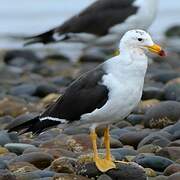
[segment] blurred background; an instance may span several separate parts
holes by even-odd
[[[59,25],[95,1],[93,0],[0,0],[0,179],[22,179],[54,179],[53,176],[57,175],[61,179],[67,179],[84,179],[88,180],[87,176],[98,180],[107,179],[118,179],[113,177],[113,172],[108,174],[109,177],[105,177],[98,178],[99,174],[92,163],[84,171],[84,164],[80,169],[76,169],[79,165],[76,160],[82,155],[82,164],[86,159],[90,160],[89,156],[85,157],[85,154],[91,152],[91,143],[89,143],[89,127],[79,128],[70,127],[63,132],[60,126],[49,130],[35,137],[29,134],[19,136],[15,133],[8,133],[4,129],[10,122],[21,121],[25,122],[43,111],[61,95],[66,90],[67,86],[83,73],[97,66],[114,55],[112,52],[108,54],[95,47],[85,54],[84,52],[79,53],[78,50],[81,49],[81,44],[76,44],[60,42],[60,43],[44,45],[39,44],[23,47],[24,42],[23,37],[31,36],[40,33],[44,32]],[[144,86],[142,100],[128,117],[111,127],[111,148],[113,148],[113,156],[118,160],[132,161],[144,166],[145,170],[136,165],[131,166],[122,165],[118,172],[114,171],[115,176],[123,177],[119,179],[145,180],[145,175],[151,177],[149,180],[158,180],[162,179],[171,180],[180,179],[179,167],[180,159],[180,43],[180,0],[160,0],[158,8],[157,16],[149,30],[152,35],[154,41],[159,44],[166,50],[167,54],[166,58],[156,57],[149,54],[149,63]],[[103,150],[102,128],[97,130],[98,134],[98,147]],[[55,160],[59,157],[66,160]],[[85,177],[77,176],[74,174],[80,174]]]
[[[56,27],[75,14],[79,12],[90,4],[96,0],[38,0],[40,1],[34,0],[29,1],[21,0],[0,0],[0,23],[1,21],[0,30],[0,35],[1,39],[0,43],[0,47],[21,47],[22,44],[8,40],[8,35],[15,35],[19,36],[26,35],[32,35],[40,33],[45,31],[51,28]],[[180,1],[176,0],[171,1],[169,0],[163,1],[165,0],[159,0],[159,8],[156,20],[154,22],[149,30],[152,34],[154,36],[158,38],[162,37],[165,31],[170,27],[174,25],[180,24]]]

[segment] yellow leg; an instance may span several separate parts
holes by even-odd
[[[104,137],[105,141],[106,151],[106,155],[105,159],[103,159],[99,158],[98,154],[96,141],[97,137],[95,130],[91,131],[91,134],[90,134],[92,142],[93,148],[93,154],[94,152],[93,156],[95,163],[97,167],[101,172],[105,172],[111,169],[116,168],[115,164],[112,162],[110,150],[109,132],[109,127],[105,132],[106,136]]]
[[[105,158],[110,161],[112,161],[111,153],[110,148],[110,138],[109,131],[109,127],[107,127],[106,129],[105,127],[104,136],[104,143],[106,150],[106,157]]]

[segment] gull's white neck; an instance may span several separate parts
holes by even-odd
[[[121,46],[120,51],[120,55],[112,58],[109,60],[106,63],[108,67],[107,68],[108,72],[114,74],[118,76],[116,77],[131,77],[132,79],[137,78],[137,79],[139,78],[143,80],[146,72],[148,63],[148,59],[143,50],[139,48],[130,48],[126,46],[122,45]]]

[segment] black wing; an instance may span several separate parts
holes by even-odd
[[[40,118],[49,117],[64,119],[71,121],[75,120],[79,120],[81,115],[86,113],[90,113],[91,112],[97,108],[101,108],[106,102],[108,99],[108,91],[107,87],[101,84],[100,85],[103,74],[104,76],[105,74],[104,70],[100,67],[98,67],[98,68],[85,74],[78,79],[68,87],[64,95],[61,96],[54,105],[50,106],[41,116]]]

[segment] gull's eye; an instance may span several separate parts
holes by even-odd
[[[143,39],[142,38],[138,38],[138,41],[142,41]]]

